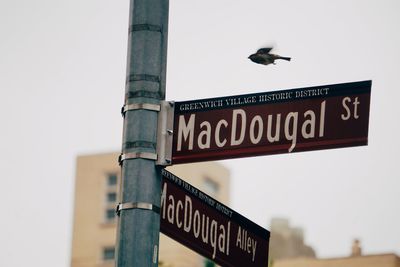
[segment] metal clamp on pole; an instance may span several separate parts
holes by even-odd
[[[121,110],[122,115],[124,116],[127,111],[134,110],[138,110],[142,109],[143,110],[147,110],[159,112],[161,109],[159,104],[141,103],[134,103],[132,104],[124,105]]]
[[[116,213],[119,217],[121,210],[137,209],[148,210],[149,210],[153,211],[159,214],[160,212],[160,207],[157,206],[153,204],[141,202],[130,202],[126,203],[119,203],[116,208]]]
[[[122,164],[124,160],[141,158],[144,159],[153,160],[157,160],[157,154],[148,152],[131,152],[129,153],[121,154],[118,159],[119,165],[123,165]]]

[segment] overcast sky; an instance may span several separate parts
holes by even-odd
[[[307,243],[316,249],[318,257],[349,256],[352,239],[360,238],[364,254],[387,253],[400,253],[400,214],[399,125],[400,2],[396,0],[283,0],[279,1],[257,0],[246,1],[210,0],[172,0],[170,4],[167,92],[167,99],[176,101],[243,94],[364,80],[372,80],[369,138],[369,146],[220,161],[232,171],[231,207],[255,222],[267,228],[272,217],[287,217],[293,226],[304,227]],[[0,0],[0,7],[0,137],[0,164],[1,168],[0,205],[2,216],[0,223],[0,266],[15,266],[68,267],[70,262],[75,164],[76,155],[102,152],[121,151],[122,121],[120,111],[123,101],[126,65],[129,1],[85,0]],[[251,63],[246,57],[262,46],[274,44],[276,53],[293,58],[291,62],[281,61],[274,65],[264,66]]]

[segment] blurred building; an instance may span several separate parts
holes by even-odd
[[[365,255],[345,257],[341,258],[321,259],[308,259],[304,258],[290,259],[275,261],[271,267],[400,267],[400,258],[395,254],[379,254],[377,255]]]
[[[273,261],[271,267],[400,267],[400,258],[395,254],[363,255],[359,239],[355,239],[351,248],[351,252],[349,257],[334,258],[324,259],[318,259],[314,257],[300,256],[292,257],[292,255],[288,255],[291,257],[284,257],[274,260]]]
[[[269,254],[271,259],[274,261],[282,259],[299,258],[299,257],[306,258],[315,258],[315,252],[313,248],[309,246],[304,243],[304,233],[302,228],[296,227],[291,227],[288,219],[280,218],[273,218],[271,221],[270,232],[271,230],[270,246],[270,250]]]
[[[117,162],[118,154],[113,153],[82,156],[77,157],[75,192],[75,196],[71,267],[110,267],[114,266],[116,234],[116,217],[115,210],[118,199],[120,178],[120,168]],[[168,170],[223,203],[229,206],[229,171],[220,164],[210,162],[208,163],[184,164],[171,167]],[[167,267],[203,267],[214,266],[211,262],[162,234],[160,234],[160,266]]]

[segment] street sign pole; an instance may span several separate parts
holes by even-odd
[[[131,0],[130,5],[127,74],[124,106],[122,110],[124,118],[122,153],[120,159],[122,178],[118,209],[119,218],[118,222],[116,256],[116,266],[120,267],[125,266],[135,267],[152,266],[158,266],[158,252],[160,219],[159,212],[161,193],[161,171],[156,165],[157,120],[161,100],[165,99],[166,64],[169,0]]]

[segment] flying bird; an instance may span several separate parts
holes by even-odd
[[[276,59],[280,59],[289,61],[292,59],[289,57],[285,57],[274,54],[269,53],[272,49],[272,47],[267,47],[265,48],[260,48],[256,53],[249,56],[248,58],[252,61],[256,63],[265,65],[272,64],[276,64],[275,61]]]

